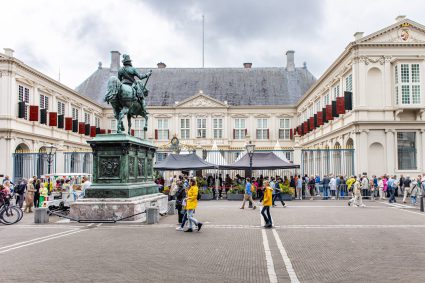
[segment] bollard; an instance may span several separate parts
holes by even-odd
[[[146,210],[146,223],[149,224],[155,224],[159,222],[159,208],[157,207],[147,207]]]
[[[170,215],[175,215],[176,213],[176,200],[173,200],[168,202],[168,207],[167,214]]]
[[[42,224],[46,223],[50,223],[49,222],[48,208],[43,207],[41,208],[35,208],[34,213],[34,223]]]
[[[421,195],[420,202],[420,211],[423,212],[424,212],[424,195]]]

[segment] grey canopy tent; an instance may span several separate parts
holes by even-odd
[[[272,152],[254,152],[252,159],[252,170],[263,170],[286,169],[293,169],[300,168],[299,164],[298,166],[291,163],[286,162],[277,156]],[[220,169],[229,170],[250,170],[250,159],[248,154],[245,154],[241,159],[232,164],[220,166]]]
[[[190,170],[194,170],[213,169],[219,167],[216,165],[205,161],[198,156],[194,153],[189,154],[170,154],[162,161],[154,165],[154,169],[161,171],[171,171]]]

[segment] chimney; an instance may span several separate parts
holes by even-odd
[[[364,32],[356,32],[354,35],[355,41],[360,40],[363,36]]]
[[[11,57],[13,57],[13,54],[14,50],[10,48],[4,48],[5,55]]]
[[[246,69],[250,69],[252,67],[252,63],[243,63],[244,68]]]
[[[111,51],[111,62],[110,71],[115,72],[117,72],[119,70],[120,66],[120,57],[121,53],[118,51]]]
[[[159,62],[157,65],[158,69],[161,69],[166,68],[166,64],[162,62]]]
[[[289,71],[293,71],[295,70],[294,55],[295,51],[291,50],[288,50],[286,53],[287,59],[287,63],[286,70]]]
[[[395,20],[397,21],[395,22],[398,22],[403,20],[407,17],[404,15],[400,15],[398,16],[397,16]]]

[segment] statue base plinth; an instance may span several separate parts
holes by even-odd
[[[90,198],[80,199],[71,204],[70,213],[70,217],[80,220],[91,220],[100,221],[117,220],[125,218],[124,221],[144,221],[146,218],[146,213],[140,214],[138,213],[146,212],[146,208],[154,206],[158,207],[160,213],[166,213],[168,209],[168,196],[160,193],[152,194],[142,196],[127,198]],[[137,214],[139,215],[128,217]]]

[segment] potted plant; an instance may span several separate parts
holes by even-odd
[[[295,192],[294,188],[289,187],[282,184],[280,184],[281,194],[281,199],[284,201],[292,201],[294,197],[295,193]]]
[[[241,184],[239,184],[237,185],[228,191],[227,198],[227,200],[243,200],[244,198],[245,189],[243,185]]]
[[[212,200],[213,198],[213,194],[211,189],[209,188],[208,188],[204,190],[199,190],[199,192],[201,195],[201,200]]]

